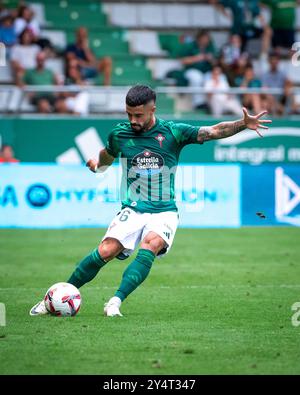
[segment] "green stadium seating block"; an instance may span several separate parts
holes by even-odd
[[[170,56],[175,58],[178,57],[182,48],[182,44],[180,41],[180,33],[159,33],[159,41],[162,49],[168,51]]]
[[[93,32],[89,34],[89,45],[96,57],[110,56],[112,57],[122,55],[127,58],[129,53],[128,43],[122,39],[122,35],[118,32],[106,33],[99,32],[97,33]],[[75,33],[68,31],[67,34],[67,43],[74,43],[75,39]]]
[[[46,20],[52,24],[52,26],[58,29],[66,27],[71,27],[76,28],[80,26],[85,26],[88,28],[94,27],[96,28],[99,26],[107,25],[106,16],[101,10],[101,8],[97,5],[84,6],[80,5],[76,6],[72,5],[64,8],[51,5],[46,6]]]
[[[165,94],[158,94],[157,97],[157,114],[173,114],[174,112],[174,99],[171,98]]]

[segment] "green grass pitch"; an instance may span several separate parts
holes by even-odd
[[[293,313],[291,306],[296,302],[300,302],[300,230],[296,228],[275,228],[207,229],[179,229],[170,253],[164,259],[156,260],[149,277],[122,305],[123,318],[103,318],[103,304],[114,292],[119,283],[123,270],[131,260],[110,262],[93,281],[81,289],[83,304],[77,317],[63,318],[49,316],[30,317],[28,312],[32,305],[41,299],[47,288],[54,283],[66,280],[77,262],[93,248],[104,233],[104,229],[44,230],[0,230],[0,302],[5,303],[7,314],[7,325],[0,328],[0,374],[220,374],[300,374],[300,327],[293,326],[291,320]]]

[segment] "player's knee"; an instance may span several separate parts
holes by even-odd
[[[148,249],[150,250],[156,255],[164,248],[166,244],[164,240],[159,236],[158,236],[154,238],[145,238],[141,244],[141,248],[144,249]]]
[[[109,261],[116,257],[122,250],[123,249],[120,243],[119,244],[117,240],[110,239],[109,239],[102,241],[98,248],[99,253],[101,256],[105,261]]]

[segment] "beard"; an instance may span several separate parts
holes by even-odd
[[[146,130],[145,125],[143,125],[131,124],[131,127],[135,134],[140,134],[144,132]]]
[[[151,119],[147,120],[149,121],[144,122],[144,124],[143,125],[137,124],[131,124],[131,127],[133,131],[137,134],[140,134],[146,132],[151,124]]]

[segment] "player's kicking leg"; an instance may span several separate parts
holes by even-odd
[[[154,259],[159,252],[165,248],[166,244],[165,240],[160,236],[154,232],[149,232],[141,242],[141,246],[135,259],[127,268],[124,272],[120,286],[114,296],[105,304],[104,311],[104,315],[109,316],[123,316],[120,312],[120,307],[123,300],[137,288],[147,277],[151,269]]]
[[[102,241],[98,248],[94,249],[91,254],[85,257],[78,265],[67,282],[79,288],[85,284],[90,281],[97,275],[99,271],[107,262],[111,260],[116,256],[121,253],[124,248],[121,243],[117,240],[113,238],[107,238]],[[43,300],[32,307],[29,313],[32,316],[36,316],[43,315],[48,313]]]

